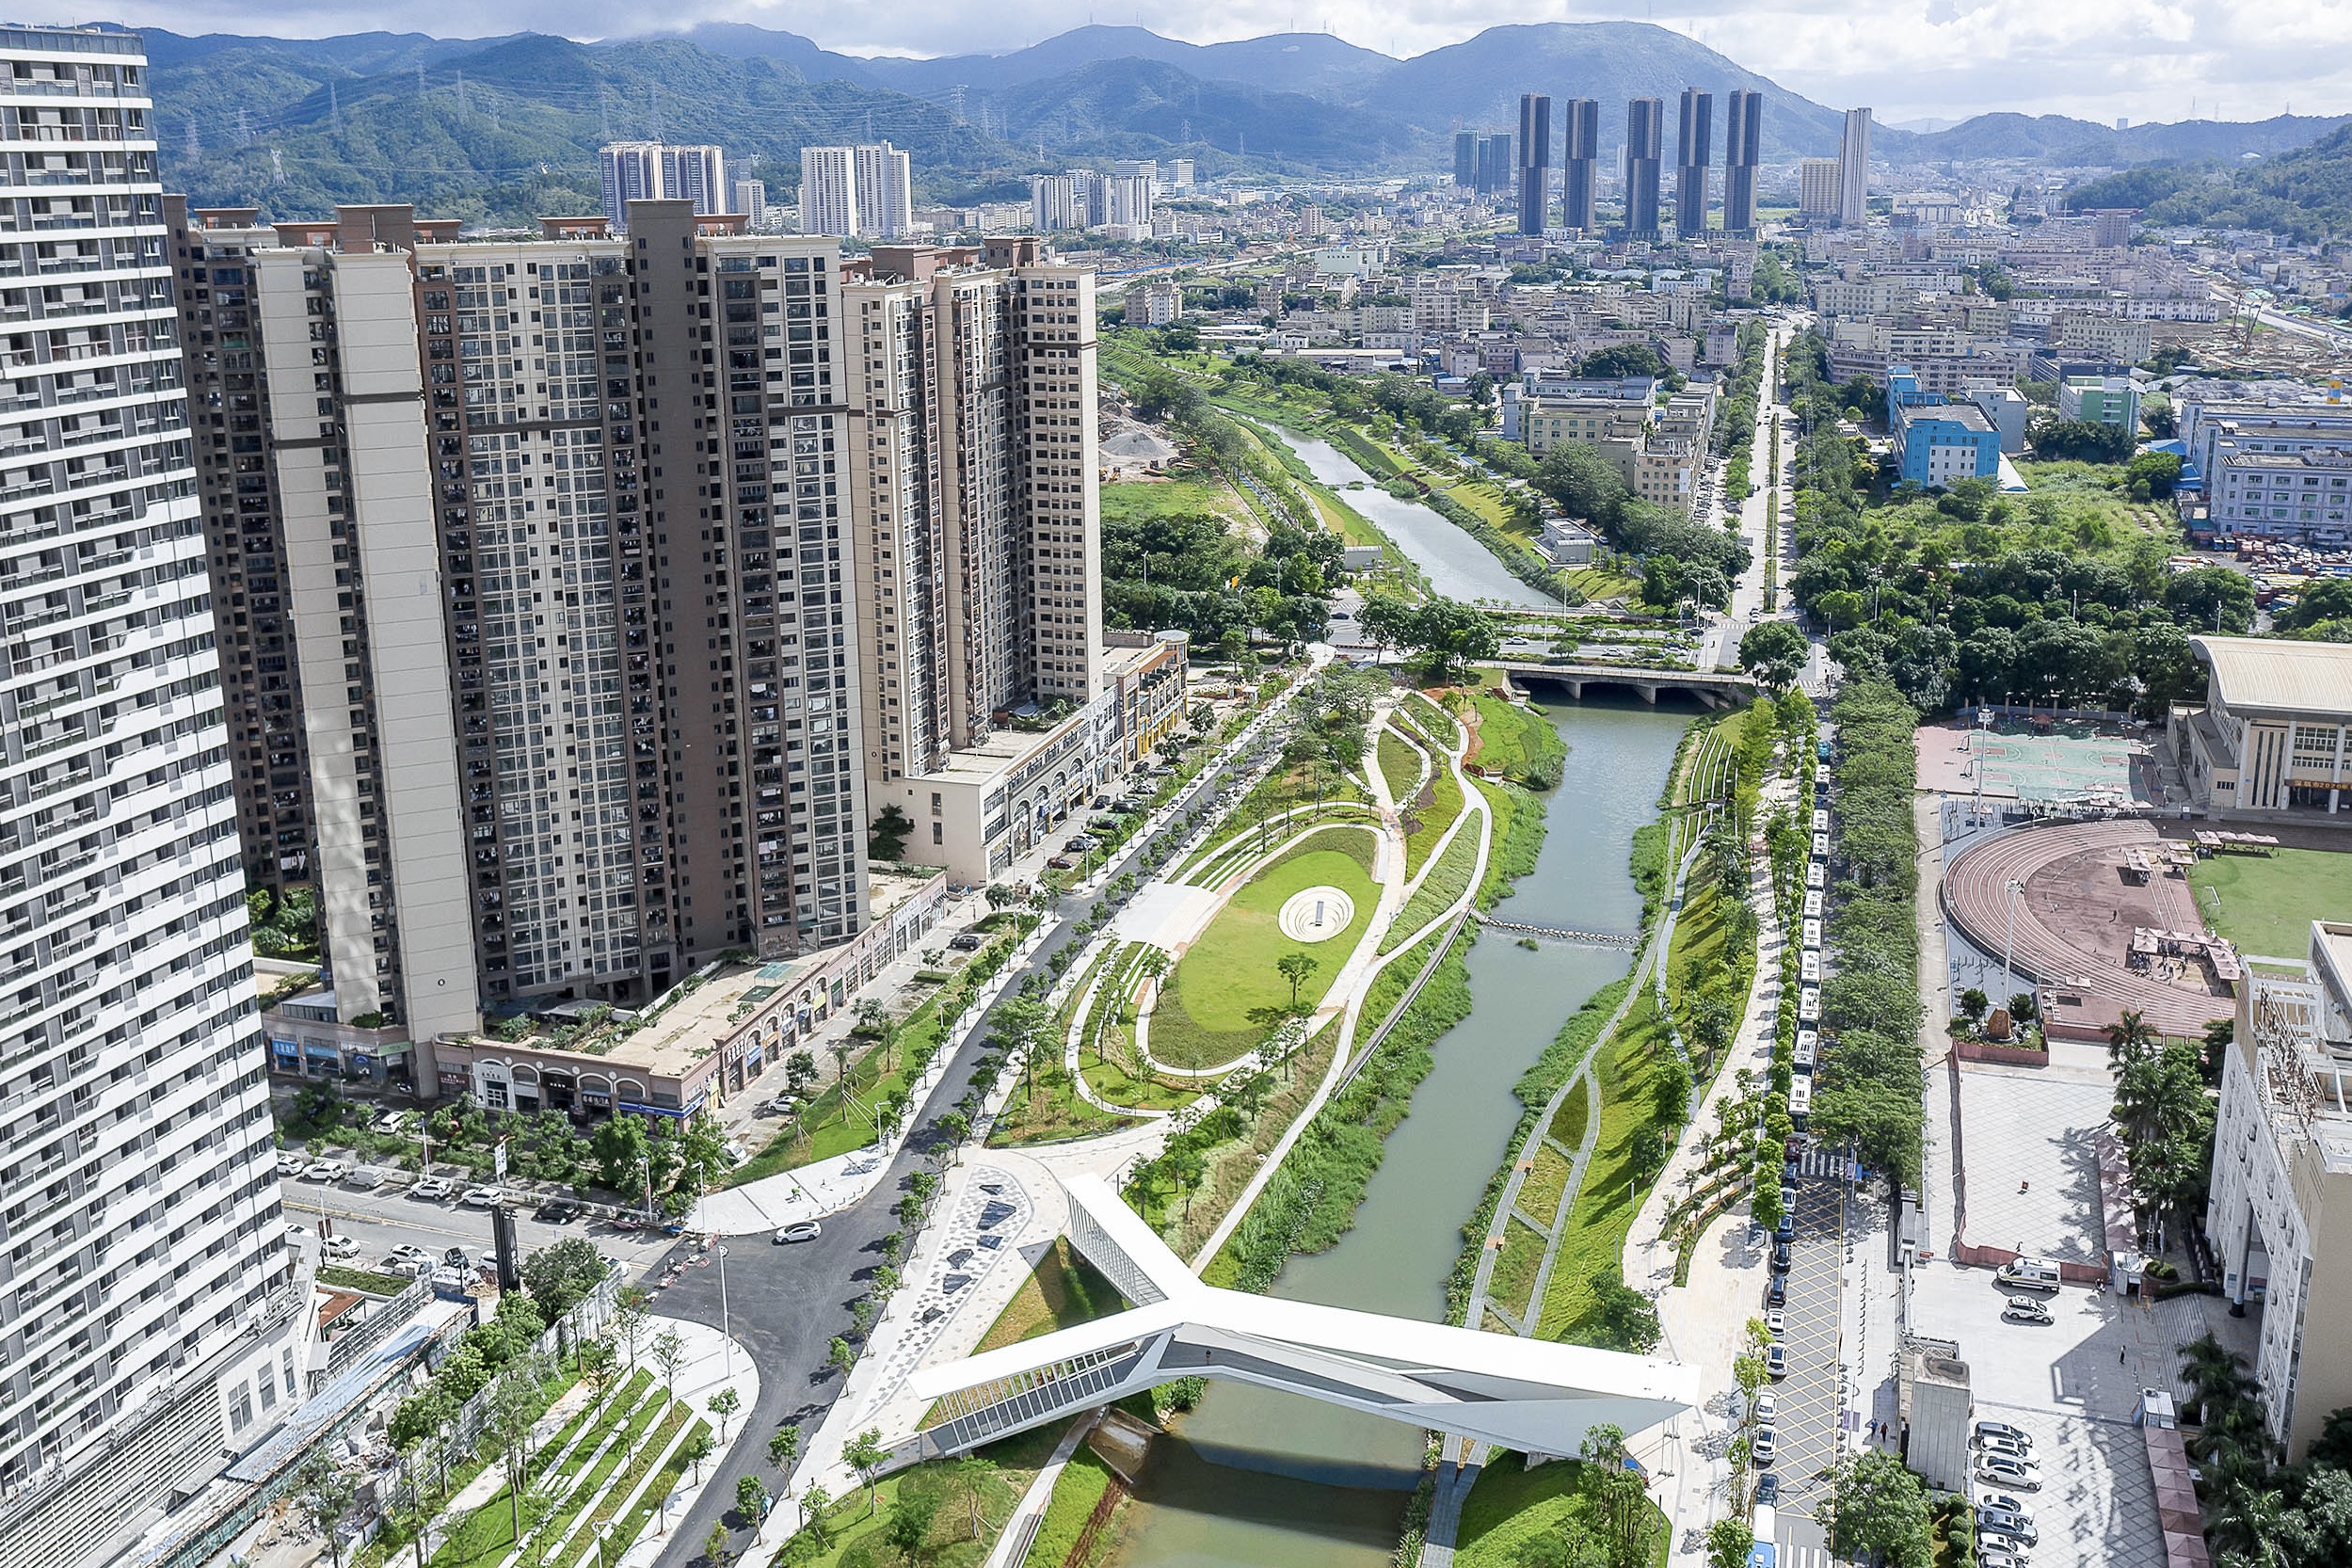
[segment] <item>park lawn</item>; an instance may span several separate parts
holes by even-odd
[[[1532,1167],[1522,1183],[1517,1207],[1525,1213],[1548,1225],[1554,1218],[1571,1171],[1571,1160],[1547,1143],[1539,1141],[1534,1144]]]
[[[1553,1141],[1572,1150],[1580,1145],[1590,1117],[1590,1093],[1587,1080],[1579,1080],[1571,1088],[1568,1096],[1554,1115],[1549,1135]]]
[[[1545,1243],[1544,1236],[1514,1217],[1506,1222],[1504,1242],[1490,1277],[1489,1299],[1515,1316],[1525,1313],[1541,1264]]]
[[[1384,728],[1378,743],[1378,763],[1391,799],[1401,802],[1409,798],[1420,776],[1424,759],[1414,748],[1392,730]]]
[[[1630,598],[1640,592],[1640,580],[1629,573],[1612,568],[1586,567],[1570,573],[1565,580],[1565,585],[1589,604]]]
[[[1258,1044],[1291,1005],[1291,987],[1274,967],[1289,952],[1309,952],[1320,967],[1297,992],[1301,1006],[1319,1004],[1369,923],[1380,892],[1353,855],[1304,846],[1257,875],[1230,900],[1176,964],[1151,1022],[1149,1036],[1153,1058],[1179,1067],[1205,1067],[1235,1060]],[[1324,885],[1338,888],[1354,902],[1353,916],[1342,935],[1310,948],[1283,936],[1276,922],[1281,907],[1295,892]]]
[[[2272,856],[2223,855],[2196,862],[2189,874],[2199,909],[2215,930],[2249,954],[2298,959],[2308,952],[2312,920],[2352,920],[2352,856],[2331,851],[2282,848]]]
[[[1546,787],[1558,781],[1567,744],[1541,708],[1518,705],[1494,694],[1493,688],[1481,688],[1473,699],[1479,722],[1474,747],[1467,760],[1476,762],[1490,774],[1499,773],[1516,781]]]
[[[1034,1072],[1033,1090],[1028,1074],[1014,1091],[990,1130],[985,1145],[994,1148],[1032,1146],[1098,1136],[1131,1126],[1131,1119],[1104,1112],[1078,1095],[1057,1049],[1049,1063],[1040,1063]]]
[[[941,1504],[920,1560],[928,1568],[969,1568],[984,1560],[995,1534],[1048,1458],[1066,1427],[1064,1423],[1049,1423],[972,1450],[988,1466],[981,1486],[982,1528],[976,1541],[970,1531],[971,1500],[951,1480],[958,1460],[928,1461],[879,1480],[871,1510],[865,1487],[859,1486],[827,1509],[822,1544],[807,1528],[797,1533],[806,1543],[777,1556],[803,1568],[832,1568],[862,1543],[869,1560],[897,1561],[882,1536],[903,1487],[940,1491]],[[784,1518],[798,1519],[797,1502],[782,1504],[771,1517],[771,1528]]]
[[[1470,885],[1479,856],[1478,824],[1465,823],[1412,895],[1407,899],[1384,938],[1384,944],[1392,947],[1408,939],[1454,903]]]
[[[1406,852],[1405,871],[1408,879],[1416,874],[1464,808],[1463,790],[1449,767],[1439,760],[1422,795],[1405,803]]]
[[[1066,1239],[1057,1239],[977,1346],[973,1353],[999,1349],[1114,1314],[1127,1306],[1111,1282],[1071,1247]]]
[[[1080,1071],[1085,1080],[1097,1096],[1112,1104],[1142,1111],[1175,1111],[1197,1098],[1203,1089],[1173,1086],[1156,1078],[1136,1078],[1117,1062],[1106,1059],[1091,1047],[1080,1051]]]
[[[1582,1344],[1593,1301],[1591,1282],[1602,1271],[1617,1267],[1636,1209],[1631,1143],[1635,1130],[1656,1117],[1653,1085],[1655,1057],[1672,1049],[1656,1012],[1655,994],[1646,985],[1601,1056],[1596,1070],[1601,1091],[1598,1137],[1583,1183],[1563,1227],[1560,1246],[1540,1311],[1539,1337]],[[1673,1128],[1660,1128],[1671,1139]]]
[[[1168,479],[1110,483],[1100,487],[1102,517],[1105,523],[1137,521],[1155,518],[1210,515],[1237,522],[1250,522],[1251,513],[1221,478],[1192,473]]]
[[[1108,1465],[1082,1443],[1060,1474],[1024,1562],[1024,1568],[1064,1568],[1091,1514],[1115,1480]],[[1110,1545],[1111,1531],[1105,1529],[1098,1538],[1089,1561],[1098,1560]]]
[[[1555,1460],[1527,1470],[1522,1457],[1505,1449],[1492,1454],[1462,1506],[1454,1561],[1462,1568],[1518,1568],[1534,1541],[1556,1530],[1598,1544],[1605,1540],[1605,1524],[1593,1500],[1581,1492],[1583,1464],[1576,1460]],[[1673,1532],[1665,1527],[1664,1515],[1652,1504],[1649,1525],[1653,1543],[1652,1564],[1665,1563]]]

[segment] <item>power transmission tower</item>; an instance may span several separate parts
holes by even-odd
[[[331,129],[338,134],[342,129],[338,94],[336,85],[330,82],[328,86],[329,106],[329,120]]]

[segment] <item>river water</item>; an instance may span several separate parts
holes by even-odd
[[[1462,1246],[1460,1228],[1474,1210],[1521,1114],[1510,1089],[1579,1004],[1628,968],[1627,952],[1545,943],[1529,952],[1500,932],[1488,934],[1469,953],[1474,1012],[1437,1043],[1433,1069],[1416,1093],[1410,1116],[1394,1131],[1351,1232],[1329,1253],[1291,1259],[1272,1294],[1430,1320],[1445,1319],[1445,1284]],[[1293,1396],[1221,1382],[1152,1453],[1123,1536],[1119,1568],[1382,1568],[1389,1561],[1421,1458],[1420,1432]],[[1592,701],[1548,711],[1569,748],[1561,785],[1548,795],[1547,835],[1536,869],[1494,913],[1513,921],[1608,932],[1636,932],[1641,904],[1627,870],[1632,832],[1652,818],[1688,714],[1628,700],[1622,706]]]
[[[1426,574],[1434,591],[1444,597],[1467,601],[1489,600],[1522,607],[1559,608],[1559,601],[1515,578],[1494,554],[1452,522],[1421,502],[1401,500],[1386,492],[1349,456],[1328,442],[1284,427],[1277,432],[1320,481],[1341,491],[1346,502],[1386,534]],[[1360,481],[1364,488],[1351,491],[1343,488]]]

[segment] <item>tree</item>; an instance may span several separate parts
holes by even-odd
[[[632,1114],[612,1116],[598,1127],[589,1144],[598,1167],[598,1184],[610,1192],[626,1194],[638,1192],[644,1180],[649,1145],[644,1119]]]
[[[325,1538],[334,1568],[340,1568],[342,1541],[338,1532],[357,1493],[356,1480],[322,1452],[314,1451],[299,1470],[296,1484],[297,1502],[307,1522]]]
[[[1366,593],[1358,616],[1358,623],[1367,640],[1383,655],[1389,647],[1408,644],[1416,614],[1414,607],[1399,595],[1376,586]]]
[[[2184,627],[2206,632],[2244,633],[2252,628],[2255,604],[2254,587],[2248,576],[2221,566],[2201,566],[2175,574],[2165,584],[2164,604]]]
[[[1738,647],[1742,665],[1762,684],[1776,694],[1793,685],[1810,655],[1811,645],[1792,621],[1769,620],[1757,624],[1743,634]]]
[[[665,1388],[673,1398],[677,1397],[679,1378],[686,1359],[686,1350],[682,1336],[674,1329],[664,1330],[653,1341],[650,1350],[652,1359],[662,1371]]]
[[[903,855],[907,840],[916,824],[895,801],[884,806],[869,827],[869,856],[873,859],[895,861]]]
[[[1416,611],[1401,644],[1422,655],[1436,680],[1453,680],[1465,666],[1494,658],[1501,646],[1495,619],[1475,607],[1443,597],[1432,597]]]
[[[778,1468],[788,1481],[800,1451],[802,1441],[801,1429],[795,1424],[788,1424],[773,1434],[768,1441],[767,1451],[770,1463]]]
[[[484,1438],[503,1458],[507,1477],[513,1540],[521,1541],[523,1533],[520,1505],[528,1484],[531,1433],[542,1408],[535,1379],[527,1368],[514,1364],[496,1381],[488,1418],[484,1428]]]
[[[798,1505],[805,1525],[812,1529],[822,1543],[824,1538],[825,1520],[833,1501],[827,1490],[821,1485],[812,1484],[801,1496]]]
[[[1300,988],[1320,969],[1320,961],[1309,953],[1300,951],[1287,953],[1277,960],[1276,967],[1278,973],[1288,981],[1290,989],[1289,1009],[1294,1015],[1300,1011]]]
[[[1001,911],[1018,903],[1020,896],[1014,888],[1004,883],[991,882],[985,889],[984,896],[992,911]]]
[[[635,1369],[639,1341],[644,1332],[650,1311],[649,1296],[641,1287],[631,1285],[623,1288],[616,1295],[612,1325],[615,1335],[627,1348],[630,1370]]]
[[[712,1568],[727,1568],[734,1560],[729,1533],[724,1523],[714,1523],[703,1544],[704,1556]]]
[[[1611,1568],[1633,1568],[1648,1560],[1647,1544],[1651,1522],[1651,1506],[1641,1480],[1626,1467],[1627,1453],[1623,1429],[1604,1422],[1589,1429],[1577,1451],[1584,1466],[1583,1481],[1600,1512]]]
[[[871,1429],[855,1436],[844,1448],[842,1456],[844,1461],[859,1473],[869,1492],[869,1516],[872,1516],[876,1504],[876,1470],[889,1458],[889,1451],[881,1445],[879,1429]]]
[[[742,1397],[736,1389],[730,1386],[714,1393],[708,1400],[708,1408],[720,1423],[719,1440],[723,1445],[727,1440],[728,1424],[742,1408]]]
[[[997,1475],[995,1467],[987,1462],[970,1454],[964,1454],[952,1462],[944,1474],[947,1495],[963,1499],[967,1510],[968,1540],[978,1541],[989,1526],[984,1506],[987,1493]]]
[[[757,1475],[746,1474],[738,1478],[735,1494],[737,1512],[742,1518],[755,1528],[755,1542],[762,1537],[770,1496],[767,1488]]]
[[[1717,1521],[1707,1531],[1708,1568],[1744,1568],[1756,1539],[1748,1518],[1735,1517]]]
[[[695,1484],[699,1485],[699,1467],[713,1452],[715,1445],[707,1425],[697,1422],[690,1431],[680,1446],[680,1456],[687,1460],[694,1467]]]
[[[836,1336],[830,1342],[828,1350],[828,1364],[841,1372],[846,1376],[856,1364],[856,1353],[844,1337]]]
[[[1644,1355],[1656,1347],[1662,1333],[1655,1304],[1640,1291],[1625,1285],[1618,1269],[1612,1265],[1596,1273],[1592,1284],[1596,1307],[1595,1336],[1603,1348]]]
[[[595,1289],[610,1269],[595,1242],[582,1237],[569,1237],[529,1254],[521,1267],[522,1285],[546,1320],[553,1322]]]
[[[1989,1014],[1990,999],[1981,988],[1970,987],[1963,990],[1959,1000],[1961,1016],[1975,1025],[1980,1025]]]
[[[884,1530],[886,1542],[907,1564],[917,1562],[927,1544],[940,1506],[939,1495],[933,1491],[901,1489]]]
[[[1841,1557],[1858,1559],[1875,1553],[1891,1568],[1932,1568],[1933,1542],[1931,1519],[1923,1484],[1897,1458],[1876,1449],[1865,1449],[1843,1459],[1831,1468],[1826,1508],[1833,1550]]]

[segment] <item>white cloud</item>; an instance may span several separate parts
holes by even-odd
[[[1846,0],[1671,0],[1641,14],[1693,38],[1795,90],[1832,105],[1870,104],[1887,120],[2004,110],[2151,120],[2267,118],[2291,104],[2300,113],[2352,109],[2352,5],[2344,0],[1888,0],[1862,8]],[[959,0],[854,0],[819,7],[797,0],[687,0],[663,13],[678,24],[699,19],[740,21],[803,34],[841,52],[928,55],[1014,50],[1089,22],[1133,24],[1200,42],[1329,27],[1358,44],[1398,55],[1416,54],[1464,39],[1497,22],[1627,20],[1621,7],[1586,0],[1510,16],[1476,0],[1365,0],[1346,8],[1280,0],[1217,0],[1181,6],[1160,0],[1120,10],[1096,8],[1083,0],[1018,0],[978,8]],[[302,36],[376,29],[447,31],[451,15],[442,5],[395,0],[361,6],[310,0],[280,6],[240,0],[133,0],[122,18],[182,31],[217,30]],[[465,12],[464,31],[482,35],[534,29],[589,39],[642,29],[648,12],[616,0],[496,0]]]

